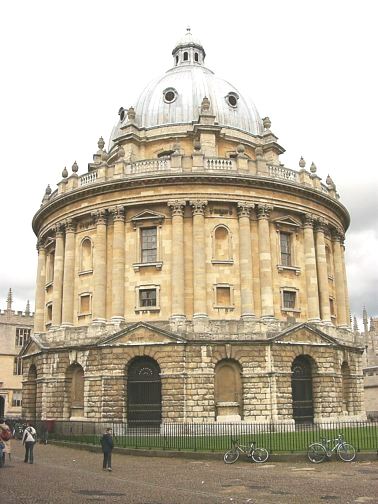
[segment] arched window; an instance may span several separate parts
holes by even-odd
[[[213,234],[213,260],[218,261],[229,261],[232,259],[230,234],[228,228],[225,226],[221,225],[216,227]]]
[[[351,385],[350,369],[347,362],[343,362],[341,367],[342,383],[342,410],[345,415],[349,414],[350,412]]]
[[[293,417],[296,423],[312,423],[314,415],[313,398],[312,371],[312,367],[310,359],[306,356],[302,355],[296,358],[293,362],[291,370],[292,372],[292,393],[293,413]]]
[[[81,243],[81,270],[82,272],[91,271],[93,270],[93,264],[92,245],[92,241],[88,238],[84,238],[82,242]]]
[[[46,283],[49,284],[53,282],[54,278],[54,256],[55,258],[54,252],[51,252],[47,254],[46,259]]]
[[[227,419],[240,420],[242,416],[242,381],[241,379],[242,371],[239,363],[231,359],[224,359],[217,364],[215,368],[215,402],[217,419],[222,419],[219,417],[227,417]]]
[[[184,52],[183,59],[184,61],[188,61],[188,52]]]
[[[195,62],[198,62],[199,60],[199,56],[197,52],[196,52],[194,56]]]
[[[80,417],[84,417],[84,371],[81,365],[77,363],[70,366],[67,370],[68,393],[68,408],[70,418]]]

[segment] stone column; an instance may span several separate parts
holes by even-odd
[[[329,297],[328,274],[325,240],[325,229],[327,224],[324,219],[321,218],[316,221],[315,229],[316,247],[316,265],[317,269],[319,290],[320,306],[320,313],[322,321],[331,324],[331,317]]]
[[[207,318],[206,275],[206,260],[205,237],[205,208],[207,205],[207,201],[189,201],[193,211],[193,281],[194,309],[193,318]]]
[[[345,300],[346,314],[347,324],[349,328],[351,325],[351,317],[349,299],[347,276],[345,260],[345,245],[341,243],[341,254],[343,269],[344,280]]]
[[[334,263],[335,280],[337,320],[337,325],[345,327],[348,325],[347,320],[346,306],[345,301],[346,297],[345,293],[345,289],[344,268],[342,254],[342,242],[344,238],[343,233],[337,229],[332,235]]]
[[[258,206],[257,210],[258,220],[259,254],[260,276],[261,306],[261,314],[263,319],[270,319],[274,318],[273,286],[272,269],[272,263],[270,243],[269,217],[273,207],[263,204]]]
[[[101,209],[91,214],[95,218],[96,228],[96,234],[94,252],[94,279],[93,300],[92,319],[93,323],[102,324],[106,324],[106,282],[107,278],[106,263],[106,241],[107,219],[106,209]]]
[[[62,223],[58,223],[55,227],[55,243],[54,266],[53,292],[52,315],[52,328],[60,327],[62,320],[62,302],[63,288],[64,244],[64,228]]]
[[[314,223],[314,219],[312,214],[306,214],[304,221],[304,251],[305,271],[306,285],[307,307],[307,318],[309,322],[320,322],[319,301],[319,297],[316,262],[315,247],[313,227]]]
[[[112,322],[119,323],[125,321],[124,313],[125,309],[124,305],[125,297],[125,288],[124,284],[125,280],[125,211],[123,206],[118,206],[111,209],[111,212],[113,216],[113,247],[112,270]]]
[[[184,268],[184,220],[183,220],[186,201],[184,200],[171,200],[167,202],[172,212],[172,259],[171,282],[171,319],[184,320],[185,318],[184,293],[184,285],[185,281]]]
[[[35,309],[34,324],[34,332],[37,333],[44,332],[45,330],[44,318],[45,312],[45,294],[46,272],[46,254],[45,245],[42,240],[38,240],[37,244],[38,256],[37,278],[36,281]]]
[[[252,285],[252,258],[251,241],[250,218],[250,214],[251,210],[254,206],[254,204],[247,202],[238,202],[239,230],[239,246],[240,282],[241,308],[241,318],[244,320],[248,320],[255,317],[254,310],[254,305]]]
[[[68,327],[73,325],[74,299],[74,279],[75,257],[75,235],[76,225],[71,218],[65,221],[65,230],[66,234],[65,241],[64,262],[63,285],[62,316],[62,326]]]

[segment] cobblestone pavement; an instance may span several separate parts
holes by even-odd
[[[55,504],[110,503],[143,504],[221,504],[225,503],[240,504],[340,504],[378,504],[378,461],[344,463],[336,460],[313,466],[305,461],[268,463],[260,465],[241,460],[233,465],[225,465],[220,456],[220,460],[187,460],[179,458],[168,458],[113,455],[113,472],[103,472],[102,467],[102,454],[51,445],[35,445],[35,461],[33,465],[23,463],[23,448],[19,441],[13,441],[12,462],[6,461],[6,466],[0,470],[0,504]]]

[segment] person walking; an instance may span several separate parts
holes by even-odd
[[[8,453],[9,460],[11,460],[11,444],[12,432],[9,426],[5,423],[4,419],[0,419],[0,440],[3,444],[4,446],[2,450],[2,466],[3,464],[4,466],[5,462],[6,453]]]
[[[24,431],[23,435],[22,442],[25,446],[25,456],[24,461],[25,463],[30,462],[28,463],[33,464],[34,461],[33,456],[33,451],[34,445],[36,441],[36,431],[29,421],[28,423],[27,421],[27,426]]]
[[[112,471],[111,462],[111,458],[112,452],[114,445],[113,441],[112,432],[110,428],[107,428],[104,433],[100,440],[101,446],[102,446],[103,458],[103,470],[105,470]]]

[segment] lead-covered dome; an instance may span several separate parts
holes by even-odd
[[[174,67],[169,70],[162,76],[150,82],[141,94],[134,107],[135,115],[134,123],[140,128],[154,128],[167,125],[190,124],[198,121],[202,100],[206,97],[210,100],[211,110],[218,125],[238,129],[256,135],[262,134],[263,128],[261,119],[254,104],[248,100],[231,84],[227,81],[215,76],[213,72],[204,66],[205,52],[200,42],[194,39],[188,28],[187,34],[176,44],[172,53],[174,61]],[[127,121],[127,116],[121,108],[120,121],[112,132],[110,145],[121,134],[121,128]]]

